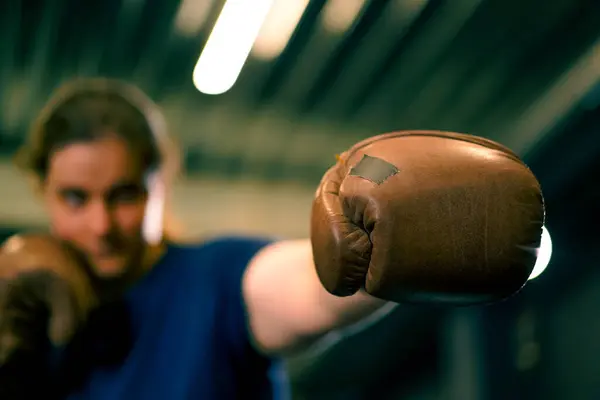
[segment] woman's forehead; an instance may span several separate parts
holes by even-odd
[[[111,137],[107,137],[98,140],[71,144],[53,153],[49,161],[48,181],[61,186],[76,186],[82,188],[94,188],[111,187],[120,182],[130,182],[142,179],[143,175],[143,169],[139,157],[121,140]]]

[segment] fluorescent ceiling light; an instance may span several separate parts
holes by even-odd
[[[225,93],[234,85],[251,50],[260,29],[274,0],[227,0],[216,22],[214,27],[193,71],[193,83],[198,90],[206,94],[215,95]]]

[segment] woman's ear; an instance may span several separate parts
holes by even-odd
[[[143,236],[147,243],[152,244],[157,244],[161,242],[163,238],[164,224],[164,218],[166,203],[166,183],[162,175],[158,172],[151,172],[146,178],[146,186],[148,195],[142,229]]]
[[[27,179],[29,182],[32,189],[33,194],[37,202],[46,213],[46,215],[50,215],[49,213],[51,209],[51,204],[54,200],[48,188],[45,178],[34,175],[28,175]],[[54,234],[54,227],[52,224],[48,224],[48,228],[51,234]]]

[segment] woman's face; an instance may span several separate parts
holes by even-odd
[[[139,261],[139,257],[144,247],[142,229],[147,199],[143,168],[138,158],[133,155],[125,142],[114,135],[110,135],[94,141],[70,144],[53,153],[49,160],[48,171],[44,187],[44,197],[54,234],[72,245],[83,254],[92,269],[99,278],[108,278],[119,277],[134,263]]]

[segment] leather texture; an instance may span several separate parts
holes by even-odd
[[[40,235],[19,235],[11,238],[3,246],[0,255],[0,399],[42,398],[54,398],[58,390],[58,383],[49,368],[49,352],[53,346],[59,347],[67,344],[77,332],[85,319],[87,313],[95,303],[92,289],[83,272],[68,250],[57,241],[48,236]]]
[[[535,264],[545,216],[544,202],[539,182],[526,165],[510,149],[487,139],[459,133],[435,131],[401,131],[375,136],[358,143],[339,157],[337,163],[326,172],[316,192],[311,217],[311,237],[315,264],[319,278],[327,291],[338,296],[349,296],[362,289],[376,297],[396,302],[425,303],[436,302],[459,305],[481,304],[500,300],[515,294],[524,286]]]

